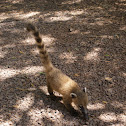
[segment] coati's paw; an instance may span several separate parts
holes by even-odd
[[[50,96],[51,100],[55,101],[56,100],[56,96],[54,95],[50,95],[49,98]]]
[[[79,115],[77,111],[75,110],[69,113],[71,114],[71,115],[76,117],[77,116]]]

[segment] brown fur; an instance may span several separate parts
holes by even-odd
[[[86,110],[87,108],[87,106],[88,100],[86,91],[81,90],[77,83],[70,78],[59,70],[60,69],[55,68],[52,63],[46,50],[45,47],[44,43],[43,43],[39,33],[35,27],[33,25],[29,24],[28,23],[27,29],[30,33],[31,31],[34,36],[36,41],[37,47],[38,47],[41,59],[46,71],[46,75],[48,91],[51,96],[54,96],[53,91],[56,91],[63,95],[63,101],[66,108],[72,113],[74,113],[75,112],[71,104],[73,101],[77,107],[83,106]]]

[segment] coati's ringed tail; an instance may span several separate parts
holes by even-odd
[[[52,64],[49,56],[47,51],[46,50],[44,43],[43,44],[42,39],[38,31],[32,24],[28,24],[27,26],[27,30],[28,32],[32,32],[32,33],[35,38],[37,46],[38,47],[40,56],[43,64],[46,70],[46,71],[50,71],[52,68]]]

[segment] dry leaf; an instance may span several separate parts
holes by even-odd
[[[105,54],[105,56],[111,56],[109,54]]]
[[[110,81],[112,81],[112,78],[108,77],[105,77],[105,80]]]
[[[20,51],[19,52],[19,53],[24,54],[24,52]]]
[[[63,118],[64,116],[62,113],[61,117]]]
[[[16,57],[12,57],[12,59],[16,59]]]
[[[66,51],[71,52],[71,50],[69,49]]]
[[[36,86],[32,83],[31,86],[34,87]]]
[[[105,104],[107,104],[107,101],[101,101]]]
[[[80,75],[76,73],[76,74],[73,75],[77,77],[80,76]]]
[[[20,88],[17,87],[16,89],[23,91],[27,90],[26,89]]]
[[[13,105],[14,108],[18,108],[18,105]]]

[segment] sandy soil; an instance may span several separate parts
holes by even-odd
[[[45,42],[48,51],[51,56],[53,64],[77,82],[82,88],[86,86],[88,90],[89,100],[88,106],[90,119],[87,125],[90,126],[124,126],[126,123],[126,0],[101,0],[76,0],[0,0],[0,126],[45,126],[85,126],[85,121],[80,116],[76,117],[72,117],[67,111],[61,101],[51,101],[49,98],[46,86],[45,77],[36,46],[33,37],[26,33],[25,26],[27,22],[32,22],[41,32],[44,43]]]

